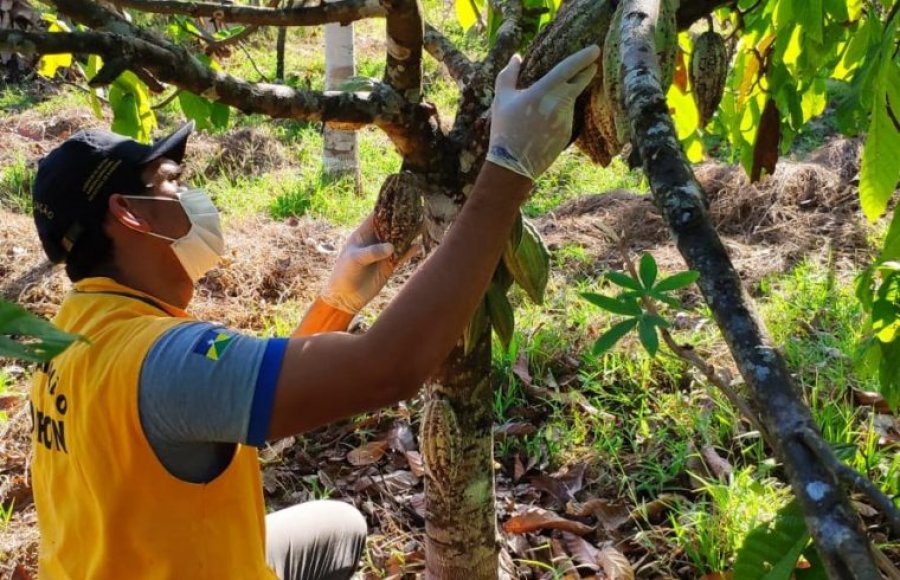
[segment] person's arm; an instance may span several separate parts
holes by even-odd
[[[311,429],[336,419],[375,409],[414,395],[426,378],[447,355],[460,336],[490,281],[521,205],[531,188],[531,180],[487,162],[462,212],[437,250],[420,268],[365,334],[356,336],[340,333],[328,333],[290,340],[277,383],[269,437],[276,438]]]
[[[529,194],[534,178],[548,167],[565,146],[571,133],[573,102],[595,75],[599,47],[588,48],[568,58],[530,88],[519,92],[515,88],[520,62],[516,57],[497,79],[490,153],[464,207],[434,254],[422,265],[367,333],[357,336],[337,332],[292,339],[286,349],[276,387],[268,438],[278,438],[317,427],[331,421],[381,407],[412,396],[456,344],[488,285],[509,236],[519,208]]]
[[[332,306],[319,297],[313,302],[301,322],[292,334],[292,338],[298,338],[324,332],[339,332],[346,331],[353,319],[355,314],[346,312]]]

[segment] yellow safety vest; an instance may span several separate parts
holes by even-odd
[[[34,457],[32,465],[33,488],[41,537],[38,574],[44,579],[255,579],[276,577],[265,562],[265,513],[257,451],[254,447],[239,446],[228,468],[209,484],[190,484],[171,475],[156,457],[143,432],[138,412],[138,382],[143,359],[157,338],[172,326],[192,320],[185,312],[103,277],[80,280],[64,301],[54,321],[61,329],[87,337],[89,343],[78,342],[36,373],[31,395]]]

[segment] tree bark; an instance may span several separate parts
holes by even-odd
[[[804,511],[806,522],[830,578],[851,579],[872,579],[880,577],[859,521],[835,475],[820,458],[823,453],[834,459],[828,445],[809,445],[806,440],[810,437],[822,441],[809,410],[802,400],[780,353],[773,344],[708,216],[704,194],[681,150],[660,83],[654,35],[660,0],[624,0],[620,52],[624,96],[632,129],[654,197],[688,266],[700,273],[698,285],[762,414],[762,420],[774,440],[776,453],[782,458],[792,488]]]
[[[287,27],[279,27],[278,29],[276,41],[276,67],[275,78],[277,82],[283,82],[285,74],[285,51],[287,32]]]
[[[352,178],[357,195],[362,195],[363,191],[358,156],[357,135],[355,131],[339,129],[325,125],[324,132],[323,163],[325,176],[329,179]],[[345,25],[332,23],[325,26],[325,57],[326,73],[325,84],[326,90],[337,90],[342,83],[355,74],[354,31],[352,23]]]
[[[421,448],[428,476],[425,484],[426,506],[426,579],[447,579],[487,580],[498,578],[499,550],[494,504],[492,387],[490,377],[491,349],[490,330],[486,322],[476,346],[469,355],[465,355],[461,345],[457,346],[427,389],[426,409],[422,422]]]

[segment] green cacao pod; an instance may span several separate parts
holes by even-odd
[[[727,51],[724,39],[716,32],[709,30],[702,34],[695,40],[690,65],[689,74],[693,97],[699,112],[701,126],[706,126],[718,107],[722,97],[727,76]]]
[[[665,95],[672,82],[674,75],[677,48],[678,48],[675,0],[660,0],[660,11],[658,16],[655,37],[660,74],[661,87]]]
[[[422,198],[423,183],[420,177],[410,172],[390,175],[385,179],[375,205],[373,225],[376,237],[383,242],[390,242],[394,247],[393,261],[397,261],[406,254],[415,239],[422,230],[424,218],[424,206]]]
[[[522,287],[534,303],[541,304],[549,277],[550,254],[534,225],[522,217],[522,233],[518,244],[513,245],[512,240],[508,243],[503,255],[503,263],[515,282]]]

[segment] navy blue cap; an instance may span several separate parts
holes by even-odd
[[[50,260],[55,263],[63,262],[80,235],[89,228],[100,227],[108,205],[108,199],[113,193],[140,194],[147,188],[140,178],[142,166],[161,157],[166,157],[180,163],[184,156],[187,140],[194,127],[192,120],[152,145],[146,145],[129,138],[103,130],[84,130],[75,134],[40,160],[32,188],[33,215],[44,250]]]

